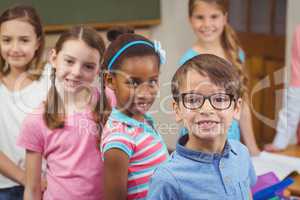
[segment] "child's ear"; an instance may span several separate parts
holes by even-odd
[[[239,99],[235,102],[234,108],[234,112],[233,117],[235,120],[239,120],[240,118],[241,113],[242,105],[243,102],[241,98],[237,98]]]
[[[228,13],[225,13],[224,18],[224,23],[225,25],[228,24]]]
[[[182,120],[181,112],[178,104],[174,99],[172,102],[173,109],[175,113],[175,119],[177,123],[181,122]]]
[[[50,53],[49,54],[49,61],[53,68],[56,68],[55,59],[56,61],[57,55],[56,50],[55,49],[51,49]]]
[[[115,79],[111,73],[107,72],[108,73],[104,73],[104,75],[105,85],[109,87],[110,89],[115,90]]]
[[[37,40],[36,44],[35,44],[35,51],[37,51],[40,48],[41,45],[41,39],[39,38]],[[36,52],[35,53],[36,53]]]
[[[102,66],[98,66],[96,70],[96,74],[99,75],[100,75],[101,67]]]

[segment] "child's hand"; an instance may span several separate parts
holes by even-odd
[[[257,146],[253,148],[248,149],[250,150],[249,151],[252,157],[253,156],[258,156],[260,153],[261,152],[259,148]]]
[[[267,144],[264,146],[264,150],[270,152],[278,152],[283,150],[279,148],[270,143],[268,144]]]

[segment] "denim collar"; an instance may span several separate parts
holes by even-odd
[[[154,121],[151,115],[147,114],[144,115],[145,120],[144,121],[144,122],[139,121],[126,115],[117,109],[115,108],[113,108],[111,113],[110,118],[115,121],[118,121],[131,127],[136,127],[146,129],[151,128],[153,131],[154,127]]]
[[[227,141],[226,141],[223,153],[222,154],[214,153],[216,154],[211,154],[197,151],[191,150],[185,147],[185,145],[188,139],[188,135],[183,135],[178,141],[176,145],[176,151],[179,155],[187,158],[193,160],[200,162],[209,163],[213,163],[215,159],[216,160],[220,160],[222,158],[227,158],[231,155],[229,154],[232,153],[235,155],[237,155],[236,151],[232,145],[231,146],[227,139]]]

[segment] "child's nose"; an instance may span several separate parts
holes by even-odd
[[[137,96],[141,98],[145,97],[144,98],[152,97],[154,92],[154,89],[146,83],[141,84],[137,89],[136,92],[137,92]]]
[[[18,51],[19,47],[19,43],[17,41],[13,41],[15,42],[12,42],[12,50],[14,51]]]
[[[82,72],[81,71],[81,66],[78,64],[77,64],[73,67],[72,72],[72,74],[77,77],[78,76],[80,76]]]
[[[210,103],[211,102],[207,99],[205,99],[203,104],[201,108],[199,110],[200,113],[203,114],[210,114],[214,112],[214,109]]]
[[[206,26],[209,26],[211,22],[210,23],[210,19],[206,18],[205,18],[203,23],[205,27]]]

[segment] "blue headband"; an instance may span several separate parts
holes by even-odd
[[[135,45],[142,44],[148,46],[152,48],[158,53],[160,57],[161,63],[164,63],[165,58],[162,57],[166,55],[161,55],[163,50],[161,48],[160,44],[158,45],[153,45],[152,43],[145,41],[141,40],[137,40],[137,41],[130,42],[117,51],[117,53],[113,56],[108,65],[108,70],[111,71],[113,65],[117,58],[128,48]]]

